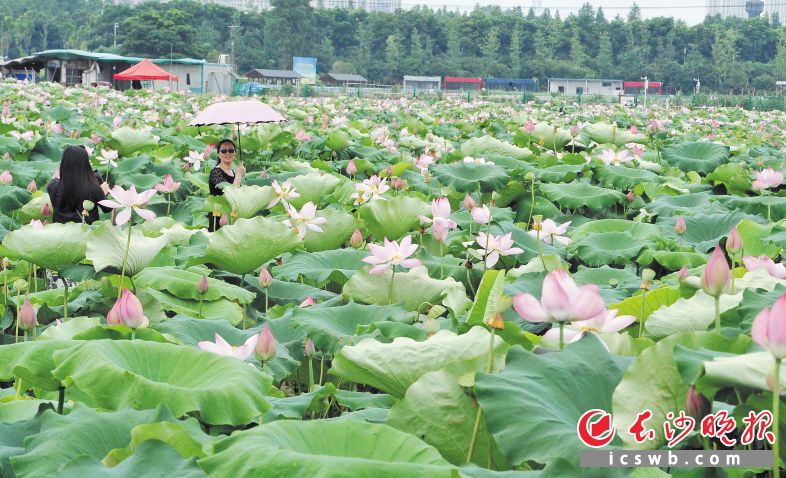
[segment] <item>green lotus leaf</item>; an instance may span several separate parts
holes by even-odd
[[[142,271],[133,279],[137,287],[147,287],[157,290],[165,290],[177,297],[183,299],[200,300],[200,296],[204,301],[212,301],[223,298],[243,304],[250,303],[254,298],[254,294],[240,287],[232,285],[220,280],[207,277],[208,289],[206,293],[201,296],[196,289],[197,285],[203,275],[197,273],[172,267],[151,267]]]
[[[107,454],[101,462],[107,466],[115,467],[134,454],[146,442],[153,440],[165,443],[175,449],[182,458],[201,457],[206,456],[206,452],[216,438],[206,434],[202,430],[201,426],[197,420],[191,418],[184,421],[166,421],[138,425],[131,430],[131,442],[127,447],[114,449]]]
[[[642,295],[638,294],[630,297],[616,304],[609,305],[609,309],[618,309],[618,316],[627,315],[633,315],[640,321],[643,313],[644,320],[654,311],[661,307],[671,305],[680,299],[680,293],[678,288],[672,287],[661,287],[647,292],[644,298],[644,305],[642,309]]]
[[[541,144],[545,149],[562,150],[573,138],[568,130],[562,129],[546,123],[537,123],[534,130],[531,134],[523,130],[520,131],[522,138],[534,143]]]
[[[438,370],[450,364],[461,362],[462,372],[472,375],[479,367],[486,365],[489,351],[490,333],[480,326],[474,326],[467,333],[459,335],[447,330],[441,330],[421,343],[406,337],[395,338],[392,343],[382,343],[373,339],[366,339],[356,345],[343,347],[336,355],[329,373],[349,381],[369,385],[401,399],[409,387],[422,376],[429,372]],[[494,337],[494,370],[503,369],[505,360],[504,356],[509,346],[500,337]]]
[[[280,266],[275,266],[272,270],[275,277],[296,282],[300,275],[320,285],[328,280],[342,285],[356,272],[367,264],[361,260],[368,256],[367,252],[351,249],[337,249],[313,253],[297,252]]]
[[[255,217],[251,219],[239,219],[234,224],[222,227],[210,236],[204,260],[215,265],[219,268],[237,274],[244,274],[254,271],[270,260],[286,252],[291,251],[299,247],[301,243],[296,234],[283,224],[263,217]]]
[[[743,218],[748,217],[743,213],[738,212],[730,214],[701,214],[688,217],[685,218],[686,230],[681,239],[686,243],[694,246],[697,252],[706,253],[719,244],[720,240],[728,235],[732,227],[738,224]]]
[[[669,412],[676,414],[685,408],[686,398],[689,385],[683,381],[673,355],[676,345],[737,353],[743,353],[750,345],[750,338],[740,335],[734,338],[726,338],[716,333],[702,332],[689,332],[672,335],[643,350],[634,360],[625,372],[621,381],[613,393],[612,407],[605,410],[613,409],[613,421],[617,430],[627,430],[635,421],[638,414],[644,410],[650,410],[653,415],[647,422],[647,427],[655,431],[655,439],[636,444],[631,435],[625,433],[619,434],[625,444],[624,448],[660,450],[665,444],[663,425]]]
[[[729,147],[715,143],[703,141],[704,142],[688,142],[676,144],[663,149],[661,153],[664,160],[671,165],[676,166],[684,172],[696,171],[700,173],[709,173],[728,161],[729,157]]]
[[[27,203],[23,206],[19,212],[21,218],[25,220],[30,220],[34,219],[43,220],[44,218],[41,212],[44,204],[48,204],[51,212],[52,208],[51,201],[48,194],[44,193],[38,196],[35,196]]]
[[[85,342],[66,340],[43,340],[39,341],[25,342],[0,346],[0,381],[9,381],[15,378],[23,380],[28,387],[51,391],[57,391],[61,381],[50,373],[56,366],[56,362],[53,357],[56,352],[62,350],[81,347]]]
[[[577,209],[585,206],[591,209],[607,209],[612,207],[617,204],[622,204],[625,199],[625,195],[618,191],[608,189],[592,185],[585,182],[574,182],[562,184],[541,184],[540,189],[549,200],[559,203],[564,207],[572,209]]]
[[[270,202],[275,196],[273,188],[269,186],[262,187],[254,185],[245,185],[237,187],[231,184],[223,189],[224,195],[232,211],[237,213],[238,218],[251,218],[261,210],[265,209]]]
[[[356,272],[343,287],[342,296],[362,303],[383,305],[391,303],[400,304],[408,310],[418,310],[424,303],[439,304],[453,292],[458,294],[466,299],[466,294],[463,284],[450,277],[443,280],[429,278],[426,267],[420,266],[405,272],[397,272],[390,287],[392,272],[389,270],[381,274],[369,274],[370,267],[366,267]]]
[[[233,357],[222,356],[192,348],[146,341],[124,341],[99,340],[85,342],[83,346],[73,350],[54,352],[54,359],[59,365],[52,371],[52,375],[74,387],[78,396],[89,405],[109,410],[118,410],[123,408],[150,409],[162,404],[167,406],[179,417],[196,411],[204,423],[238,425],[247,424],[270,407],[263,396],[271,390],[271,378],[246,363]]]
[[[82,316],[70,318],[68,321],[56,326],[51,326],[38,336],[38,340],[70,340],[76,335],[91,329],[102,324],[100,317],[90,317]]]
[[[485,324],[494,311],[495,305],[504,292],[505,278],[505,271],[491,270],[487,270],[484,274],[477,291],[475,299],[466,322],[469,324],[476,325]]]
[[[76,264],[84,260],[86,253],[86,243],[90,234],[90,228],[85,224],[70,223],[64,224],[53,223],[46,226],[42,229],[37,229],[29,224],[7,234],[2,241],[2,245],[11,259],[26,260],[46,269],[57,270],[62,266]]]
[[[0,188],[0,212],[10,216],[15,211],[21,208],[32,199],[32,194],[26,190],[12,185],[2,185]]]
[[[636,238],[629,232],[603,232],[591,234],[580,241],[573,243],[569,247],[585,264],[592,266],[600,266],[608,264],[624,265],[639,254],[643,248],[653,245],[652,243]]]
[[[56,478],[79,478],[83,477],[100,478],[137,478],[161,476],[176,476],[180,478],[202,478],[207,476],[198,466],[195,459],[186,460],[182,459],[178,451],[167,443],[156,440],[150,440],[142,443],[137,447],[134,454],[119,465],[111,468],[106,467],[92,457],[84,456],[79,456],[64,465],[57,474]]]
[[[299,209],[308,202],[311,202],[318,205],[324,202],[325,198],[331,195],[336,188],[342,181],[339,177],[321,172],[296,176],[288,179],[294,188],[301,196],[289,200],[289,203]]]
[[[786,218],[786,197],[770,195],[748,197],[726,196],[714,196],[713,199],[726,208],[739,212],[739,211],[760,216],[761,220],[767,220],[769,208],[772,221],[779,221]]]
[[[616,125],[600,123],[587,125],[581,132],[592,140],[599,144],[612,144],[618,147],[630,143],[645,143],[647,138],[642,134],[632,134],[629,130],[620,128]]]
[[[113,141],[117,146],[120,155],[125,157],[152,147],[157,144],[156,140],[151,132],[147,131],[134,129],[126,127],[122,127],[113,131],[111,135]]]
[[[237,303],[224,298],[210,301],[204,301],[201,306],[199,300],[189,299],[182,299],[164,290],[160,291],[148,287],[139,289],[141,299],[143,293],[148,295],[157,302],[160,307],[164,310],[186,315],[190,317],[199,317],[210,320],[224,319],[235,325],[239,324],[243,317],[243,308]]]
[[[574,180],[580,172],[584,171],[584,165],[560,164],[537,170],[537,179],[545,183],[570,182]]]
[[[398,196],[385,200],[377,200],[362,206],[359,210],[359,215],[365,229],[371,233],[375,241],[380,242],[385,238],[389,240],[397,240],[404,237],[420,224],[419,215],[430,215],[431,209],[430,205],[419,199],[406,196]]]
[[[104,222],[87,237],[86,251],[86,257],[91,261],[98,272],[107,268],[121,270],[128,240],[128,232],[119,227],[111,226],[108,222]],[[133,275],[150,265],[156,257],[169,243],[167,236],[149,237],[143,235],[141,231],[132,230],[131,241],[126,263],[126,273]]]
[[[346,147],[350,144],[350,140],[349,136],[345,131],[334,129],[328,133],[327,139],[325,142],[326,146],[333,151],[338,151]]]
[[[431,171],[441,184],[452,187],[459,192],[470,192],[481,191],[488,192],[502,189],[507,183],[509,177],[507,171],[501,167],[496,165],[458,162],[449,164],[438,164],[431,167]]]
[[[326,223],[320,225],[322,232],[307,230],[304,242],[304,248],[310,252],[328,251],[340,248],[344,244],[349,240],[354,231],[358,226],[356,218],[351,214],[335,209],[324,209],[317,211],[316,216],[327,219]]]
[[[4,397],[0,402],[0,422],[8,423],[32,420],[40,413],[47,409],[51,409],[57,406],[57,401],[34,399],[28,396],[17,397],[13,396]],[[2,462],[4,453],[0,452],[0,472],[4,471],[3,470]],[[0,448],[2,444],[0,441]]]
[[[483,157],[486,155],[498,155],[520,160],[526,160],[533,157],[532,151],[527,148],[521,148],[491,136],[486,135],[481,137],[472,138],[462,144],[460,148],[461,153],[465,156],[478,157]]]
[[[648,182],[660,183],[663,180],[656,174],[647,170],[638,168],[612,165],[608,165],[597,168],[597,174],[598,180],[605,186],[617,189],[633,189],[636,185]]]
[[[697,386],[704,390],[709,390],[713,391],[726,388],[738,388],[768,392],[772,392],[771,380],[774,373],[774,357],[767,351],[746,353],[741,347],[734,350],[724,350],[718,349],[720,353],[701,363],[701,369],[697,375],[701,377],[697,382]],[[786,372],[781,368],[781,383],[786,383]],[[728,352],[736,353],[740,355],[734,355]]]
[[[539,355],[514,346],[507,354],[505,369],[497,374],[478,373],[475,379],[475,391],[489,430],[512,466],[530,460],[546,463],[556,458],[578,461],[579,450],[585,449],[576,433],[576,425],[584,412],[591,409],[612,410],[612,394],[623,375],[619,366],[597,337],[591,334],[577,343],[571,344],[561,353]],[[612,445],[620,442],[616,437]]]
[[[723,164],[707,175],[707,179],[717,185],[722,184],[728,193],[740,196],[744,196],[751,190],[752,184],[748,171],[744,166],[738,163],[732,164]]]
[[[664,239],[657,225],[647,223],[618,219],[600,219],[587,222],[578,227],[572,229],[569,235],[574,241],[579,241],[589,236],[597,233],[618,232],[625,232],[629,233],[638,240],[654,242],[660,241]]]
[[[452,477],[459,471],[441,457],[437,450],[410,434],[399,431],[386,425],[352,421],[297,421],[285,420],[266,424],[260,427],[236,433],[215,443],[214,454],[199,461],[199,466],[212,476],[318,476],[325,478],[336,478],[349,476],[361,478],[435,477]]]
[[[773,256],[778,253],[778,248],[782,246],[776,235],[777,233],[773,234],[775,228],[775,224],[764,224],[747,219],[743,219],[737,226],[738,231],[743,240],[744,250],[742,256],[755,256],[762,255]],[[780,234],[784,234],[781,230]]]
[[[707,255],[703,254],[688,252],[656,251],[653,256],[655,261],[667,270],[672,271],[676,271],[685,266],[689,269],[706,264],[708,257]]]

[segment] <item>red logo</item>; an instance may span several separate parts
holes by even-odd
[[[614,438],[616,431],[611,422],[612,415],[600,409],[592,409],[583,414],[577,424],[577,432],[580,439],[585,445],[594,448],[600,448],[610,443]]]

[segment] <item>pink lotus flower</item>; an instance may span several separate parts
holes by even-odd
[[[122,121],[121,117],[117,116],[113,118],[113,126],[114,128],[118,128],[122,125]]]
[[[436,240],[443,242],[446,240],[449,230],[457,227],[456,223],[449,219],[451,212],[450,204],[447,198],[437,198],[432,201],[432,219],[422,215],[417,215],[422,224],[432,224],[432,232]]]
[[[412,244],[412,240],[411,236],[407,236],[398,243],[384,238],[384,245],[380,246],[375,244],[370,244],[369,249],[372,255],[364,258],[362,261],[375,266],[370,271],[371,274],[382,274],[390,267],[400,266],[406,268],[412,268],[422,265],[421,261],[410,257],[417,250],[418,246]]]
[[[208,292],[209,288],[209,284],[207,280],[206,276],[203,275],[198,282],[197,285],[196,289],[198,293],[202,295]]]
[[[112,320],[123,324],[130,328],[134,329],[142,327],[146,327],[149,323],[148,319],[144,315],[144,310],[138,298],[126,288],[124,288],[119,299],[118,299],[110,312],[110,314],[114,313]],[[111,321],[108,314],[108,323]]]
[[[207,161],[210,157],[216,146],[215,144],[207,144],[204,149],[202,155],[204,161]]]
[[[773,188],[777,187],[783,183],[783,175],[780,171],[776,171],[769,167],[760,172],[758,171],[754,172],[757,179],[753,181],[752,186],[753,190],[758,191],[765,189]]]
[[[346,167],[346,171],[350,176],[354,176],[357,172],[357,167],[353,159],[350,159]]]
[[[601,152],[600,158],[606,165],[623,163],[630,162],[633,158],[628,156],[628,151],[624,149],[620,151],[616,151],[608,149]]]
[[[678,280],[681,282],[688,278],[689,277],[689,273],[686,266],[682,266],[680,270],[678,271],[677,276]]]
[[[19,310],[19,314],[17,318],[18,322],[18,327],[25,331],[33,329],[38,324],[36,316],[36,312],[29,299],[30,298],[26,298],[24,303]]]
[[[165,178],[163,183],[156,184],[154,187],[157,192],[166,193],[170,194],[176,192],[179,188],[181,184],[180,182],[174,182],[171,174],[166,174]]]
[[[481,206],[476,206],[471,209],[471,216],[474,222],[481,224],[488,224],[491,218],[491,213],[489,209],[485,204]]]
[[[304,349],[304,355],[308,358],[312,358],[315,356],[316,352],[315,347],[312,340],[309,338],[306,343]]]
[[[102,141],[102,138],[96,134],[92,132],[91,137],[91,142],[95,145],[96,145]]]
[[[735,255],[742,253],[744,245],[742,238],[735,224],[732,228],[727,239],[726,244],[726,250],[731,254]]]
[[[463,205],[466,210],[471,211],[476,205],[473,199],[468,192],[467,192],[463,201]]]
[[[316,305],[316,301],[314,300],[312,296],[308,296],[305,300],[300,303],[298,307],[303,308],[311,306]]]
[[[259,277],[259,281],[260,285],[264,288],[270,287],[273,281],[272,276],[268,270],[267,267],[263,267],[260,272]]]
[[[363,237],[361,233],[358,228],[356,228],[351,237],[349,243],[351,247],[356,248],[360,248],[364,243],[365,242]]]
[[[695,385],[691,384],[688,391],[684,408],[687,414],[697,420],[703,419],[711,410],[711,405],[707,399],[702,395],[695,392]]]
[[[62,134],[64,131],[64,126],[58,123],[54,123],[51,127],[52,132],[56,134]]]
[[[152,220],[156,217],[155,213],[144,208],[152,197],[157,192],[153,189],[148,190],[138,194],[133,184],[128,191],[124,190],[120,185],[116,185],[108,192],[114,200],[105,200],[99,201],[99,204],[113,209],[124,208],[116,215],[116,224],[119,226],[128,222],[131,218],[132,210],[136,212],[143,218],[147,220]]]
[[[701,276],[701,286],[705,293],[714,297],[719,297],[726,288],[730,280],[730,269],[725,256],[718,245],[714,250]]]
[[[626,199],[629,204],[635,200],[635,193],[634,195],[633,191],[628,191],[626,195]]]
[[[9,184],[13,181],[13,177],[10,171],[6,170],[0,174],[0,184],[6,185]]]
[[[30,193],[35,193],[37,190],[37,186],[35,180],[30,180],[32,181],[28,184],[27,189]]]
[[[762,268],[767,270],[770,276],[780,279],[786,279],[786,267],[781,263],[776,264],[772,259],[764,255],[757,256],[759,257],[749,256],[743,257],[742,261],[748,271],[752,272]]]
[[[677,234],[681,235],[685,233],[687,228],[686,223],[684,217],[678,217],[675,224],[675,230]]]
[[[544,280],[540,303],[529,293],[519,293],[513,297],[513,307],[522,318],[531,322],[573,322],[593,319],[600,315],[604,321],[607,313],[597,285],[591,284],[578,287],[566,271],[559,269],[549,273]]]
[[[786,293],[775,302],[771,309],[765,308],[757,315],[752,324],[751,335],[754,342],[770,351],[771,354],[777,359],[782,359],[786,357]]]
[[[288,205],[287,209],[290,219],[282,221],[286,226],[296,230],[298,236],[302,241],[305,237],[307,230],[318,232],[323,232],[319,225],[327,222],[327,219],[323,217],[316,217],[316,205],[309,200],[301,209],[299,213],[293,205]]]
[[[258,333],[255,349],[255,353],[258,359],[264,363],[274,358],[276,354],[276,341],[270,330],[269,325],[265,324],[259,334]]]
[[[97,159],[102,166],[106,166],[117,167],[118,152],[114,150],[103,150]]]
[[[598,315],[588,320],[580,322],[580,325],[575,323],[569,323],[564,326],[564,338],[566,342],[574,342],[579,340],[585,332],[604,333],[610,333],[617,332],[627,327],[636,321],[636,317],[631,315],[617,316],[618,310],[612,309]],[[543,335],[551,339],[559,339],[559,328],[551,328]]]
[[[572,221],[571,221],[558,225],[552,219],[546,219],[541,222],[542,229],[539,231],[533,229],[527,233],[536,237],[540,234],[540,240],[547,244],[553,245],[555,241],[563,245],[567,245],[571,243],[571,239],[563,236],[566,232],[568,227]]]
[[[636,125],[632,125],[630,129],[630,132],[635,135],[639,132],[637,127]]]
[[[51,213],[51,208],[49,202],[45,202],[41,209],[41,215],[45,217],[46,219]]]
[[[30,224],[34,229],[39,230],[43,229],[44,227],[43,223],[40,220],[34,219],[32,220],[31,220]]]
[[[634,158],[638,158],[642,157],[645,151],[645,147],[642,145],[637,143],[632,145],[632,151]]]
[[[525,125],[523,129],[528,133],[531,134],[536,130],[535,125],[530,118]]]
[[[310,140],[312,138],[301,128],[296,134],[296,136],[295,136],[298,141],[305,142]]]
[[[0,115],[4,117],[9,117],[10,115],[10,109],[9,100],[8,102],[7,100],[3,102],[2,111]]]
[[[254,335],[248,338],[242,346],[234,347],[228,343],[219,334],[215,333],[215,342],[205,341],[198,342],[198,347],[203,350],[211,352],[220,355],[234,357],[245,361],[253,353],[259,337],[258,335]]]
[[[487,268],[490,269],[499,261],[500,256],[507,256],[524,253],[523,249],[516,247],[511,247],[515,244],[512,238],[512,233],[508,233],[504,235],[495,236],[484,232],[479,232],[476,238],[476,243],[483,248],[482,252],[486,253],[485,263]]]
[[[32,141],[34,137],[34,132],[32,131],[27,131],[23,133],[20,133],[16,131],[12,131],[8,133],[18,140],[28,142]]]
[[[291,182],[287,180],[280,185],[277,180],[273,180],[272,186],[276,194],[275,198],[271,200],[267,207],[270,209],[280,202],[285,209],[289,207],[288,201],[299,197],[301,196],[292,186]]]

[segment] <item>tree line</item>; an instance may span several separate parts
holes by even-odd
[[[467,13],[422,7],[388,13],[343,9],[312,9],[307,0],[273,0],[270,11],[244,12],[214,4],[180,0],[165,3],[147,2],[133,6],[93,0],[0,0],[0,55],[12,58],[51,48],[73,48],[152,57],[194,57],[216,61],[219,53],[231,53],[233,41],[240,74],[253,68],[290,69],[293,55],[318,57],[318,70],[362,74],[372,81],[391,84],[400,82],[403,75],[466,76],[538,79],[544,86],[547,77],[638,79],[645,75],[677,92],[692,92],[695,78],[701,78],[702,88],[733,92],[774,89],[775,80],[786,80],[786,31],[777,17],[751,19],[708,17],[697,26],[666,17],[643,19],[635,4],[626,17],[607,18],[603,9],[586,4],[577,12],[563,17],[558,11],[515,8],[478,7]],[[233,36],[230,25],[238,25]]]

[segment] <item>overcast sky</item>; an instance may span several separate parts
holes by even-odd
[[[684,20],[689,24],[699,23],[703,20],[706,10],[706,0],[638,0],[637,2],[644,18],[663,16],[674,17]],[[496,0],[480,2],[476,0],[402,0],[402,7],[407,8],[416,4],[424,4],[440,9],[443,5],[450,9],[470,9],[479,3],[485,5],[498,5],[502,7],[509,7],[520,6],[527,10],[532,6],[537,4],[537,0]],[[603,7],[607,19],[611,19],[617,15],[626,16],[633,1],[613,0],[590,1],[594,8]],[[578,10],[588,0],[540,0],[541,8],[550,8],[552,13],[557,9],[563,17],[570,13]]]

